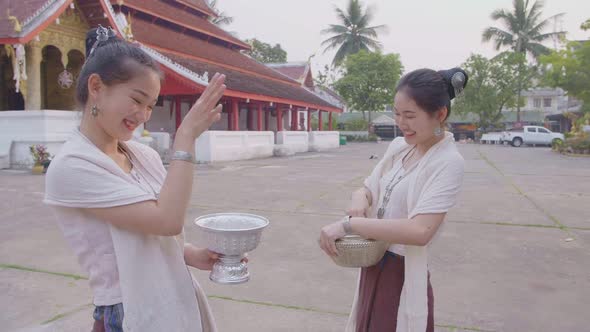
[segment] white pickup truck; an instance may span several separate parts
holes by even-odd
[[[532,145],[550,145],[557,140],[564,141],[565,139],[563,134],[559,133],[554,133],[543,127],[537,126],[524,126],[523,128],[515,129],[503,132],[502,137],[502,142],[506,142],[515,147],[519,147],[523,144]]]

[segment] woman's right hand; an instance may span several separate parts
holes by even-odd
[[[367,216],[367,212],[370,206],[367,198],[366,193],[359,191],[353,193],[349,207],[346,210],[346,214],[353,217],[357,217],[366,218]]]
[[[208,85],[197,101],[192,107],[184,118],[178,131],[188,136],[193,140],[199,137],[204,132],[209,129],[212,124],[221,118],[222,105],[218,103],[225,91],[226,87],[224,83],[225,81],[225,75],[216,73],[210,81]]]

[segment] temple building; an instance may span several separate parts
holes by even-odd
[[[223,109],[222,119],[197,141],[197,158],[204,162],[254,158],[272,155],[276,145],[288,145],[293,138],[300,147],[305,139],[309,149],[336,147],[337,133],[320,125],[317,132],[311,130],[311,116],[331,117],[333,113],[342,113],[342,104],[272,67],[258,62],[243,53],[251,46],[208,21],[217,14],[202,0],[4,0],[0,5],[0,32],[0,167],[25,167],[29,165],[28,146],[32,144],[45,144],[53,153],[57,152],[71,130],[79,122],[80,116],[76,109],[74,94],[77,76],[84,62],[84,41],[87,30],[99,25],[110,26],[125,39],[138,42],[147,53],[159,62],[165,75],[157,106],[145,128],[153,134],[164,148],[173,137],[184,116],[206,86],[210,76],[217,72],[225,74],[227,89],[222,99]]]

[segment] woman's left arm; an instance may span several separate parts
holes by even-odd
[[[353,233],[357,234],[364,238],[380,240],[392,243],[408,245],[423,246],[428,244],[444,220],[446,213],[438,213],[436,214],[421,214],[416,216],[412,219],[379,219],[351,218],[351,226]]]
[[[449,159],[445,164],[439,165],[435,176],[424,189],[412,212],[413,217],[409,219],[378,219],[351,217],[350,221],[352,232],[362,237],[385,241],[390,243],[407,245],[424,246],[428,244],[444,220],[447,212],[455,203],[463,181],[464,167],[464,159],[458,154]],[[337,255],[335,240],[345,235],[343,222],[339,221],[323,227],[320,236],[320,246],[328,255]]]
[[[375,219],[354,217],[350,218],[350,223],[353,233],[365,238],[380,240],[391,243],[418,246],[424,246],[428,244],[444,220],[446,213],[435,213],[433,214],[421,214],[416,216],[412,219]],[[335,240],[345,236],[343,221],[338,221],[322,228],[320,239],[320,247],[329,255],[337,255],[337,251],[335,245]]]

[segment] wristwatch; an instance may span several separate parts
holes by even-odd
[[[195,160],[192,154],[188,152],[184,151],[175,151],[171,157],[170,160],[171,161],[177,160],[182,161],[193,163],[195,163]]]
[[[353,234],[353,233],[350,221],[351,217],[350,215],[345,217],[342,223],[344,230],[346,235],[349,235]]]

